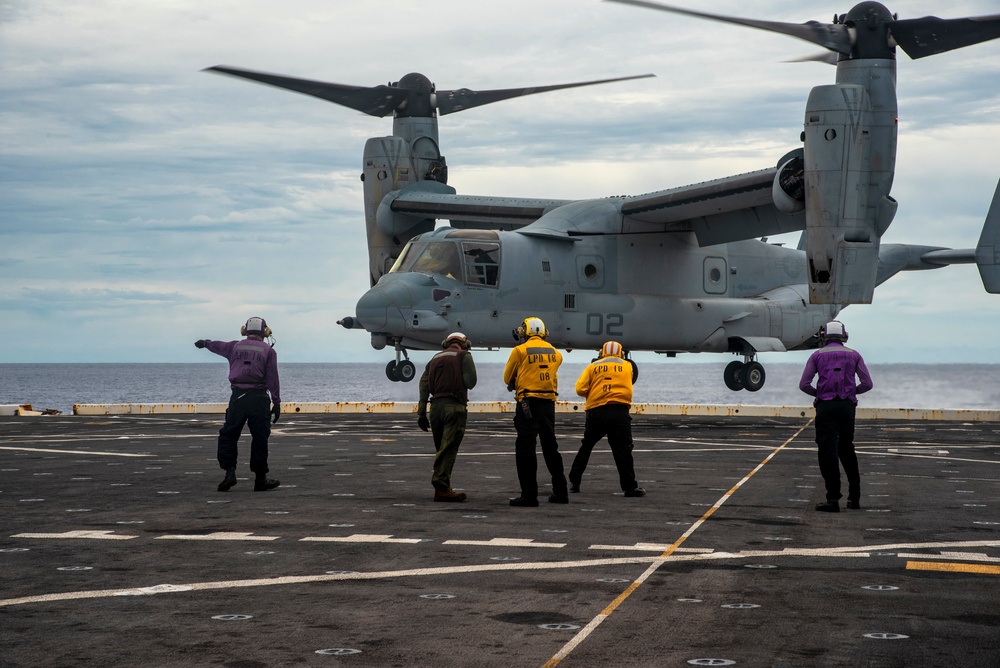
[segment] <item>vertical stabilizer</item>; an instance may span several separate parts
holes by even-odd
[[[975,254],[976,261],[986,292],[993,294],[1000,294],[1000,183],[999,181],[982,230]]]

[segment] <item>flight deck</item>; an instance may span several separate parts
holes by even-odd
[[[539,453],[540,507],[510,508],[507,500],[518,495],[511,414],[471,413],[452,484],[470,497],[465,503],[433,503],[431,436],[418,430],[412,413],[283,414],[271,437],[270,472],[282,485],[271,492],[255,492],[248,467],[249,433],[241,439],[237,486],[221,494],[215,450],[220,414],[99,415],[0,417],[0,504],[4,524],[0,537],[0,666],[568,666],[1000,666],[1000,422],[860,419],[856,439],[862,474],[861,509],[832,514],[813,510],[824,497],[810,416],[634,414],[635,467],[645,498],[623,498],[607,441],[597,444],[579,492],[565,505],[546,503],[547,475]],[[559,413],[556,430],[567,471],[582,435],[583,415]]]

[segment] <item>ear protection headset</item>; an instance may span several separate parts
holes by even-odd
[[[268,327],[266,322],[263,318],[257,317],[252,317],[247,320],[246,324],[242,326],[240,331],[241,335],[246,336],[253,334],[262,336],[264,338],[269,338],[272,334],[272,330]]]

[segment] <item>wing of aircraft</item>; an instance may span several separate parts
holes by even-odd
[[[694,232],[700,247],[803,230],[807,224],[802,212],[785,213],[776,206],[772,192],[778,169],[770,168],[695,184],[629,197],[613,197],[592,201],[613,203],[616,208],[605,212],[609,218],[594,216],[589,220],[576,218],[568,234],[676,232]],[[421,182],[390,195],[384,200],[393,214],[411,218],[447,219],[455,228],[481,228],[530,231],[523,229],[549,213],[579,201],[569,200],[457,195],[449,187],[428,187]]]

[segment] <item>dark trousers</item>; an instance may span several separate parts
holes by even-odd
[[[569,481],[576,485],[580,484],[594,446],[602,438],[606,436],[618,471],[621,490],[630,491],[638,487],[635,475],[632,453],[633,445],[631,427],[630,406],[623,404],[609,404],[586,411],[585,429],[580,448],[573,462],[569,475]]]
[[[242,432],[244,425],[248,425],[252,437],[251,444],[250,469],[260,478],[268,472],[268,441],[270,433],[270,399],[266,390],[241,390],[233,392],[226,413],[225,422],[219,433],[218,446],[218,461],[222,469],[236,468],[238,460],[237,444]]]
[[[827,501],[837,501],[842,498],[841,487],[840,467],[842,464],[848,483],[848,500],[855,501],[860,500],[860,477],[858,461],[854,446],[854,438],[856,405],[851,401],[846,399],[818,400],[815,405],[816,415],[816,438],[820,471],[824,479]]]
[[[517,434],[515,445],[515,459],[522,499],[536,499],[538,495],[536,444],[540,440],[543,458],[552,480],[552,493],[558,497],[568,497],[568,487],[554,431],[555,411],[555,403],[551,400],[535,398],[527,398],[530,416],[525,413],[521,402],[516,402],[514,423]]]
[[[467,425],[467,407],[456,401],[445,399],[438,399],[431,402],[429,420],[436,449],[436,454],[433,466],[432,484],[436,490],[445,491],[451,489],[451,475]]]

